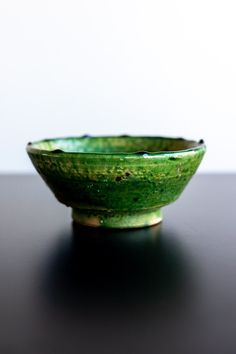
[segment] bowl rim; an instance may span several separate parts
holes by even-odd
[[[95,136],[87,135],[82,135],[80,136],[72,136],[56,137],[37,140],[32,142],[28,142],[26,147],[27,153],[32,154],[36,154],[52,156],[78,156],[83,157],[87,156],[98,157],[143,157],[155,157],[169,155],[176,155],[183,154],[200,150],[206,150],[206,146],[203,139],[197,140],[188,139],[181,137],[158,136],[154,136],[134,135],[93,135]],[[185,141],[193,144],[193,146],[186,149],[164,151],[145,151],[123,152],[107,152],[109,153],[101,152],[87,152],[69,151],[65,151],[61,149],[48,150],[34,147],[35,144],[51,141],[73,139],[89,139],[92,138],[124,138],[153,139],[157,139],[178,140]]]

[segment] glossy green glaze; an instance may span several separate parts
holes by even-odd
[[[206,148],[203,141],[197,142],[176,138],[148,137],[131,137],[127,136],[115,137],[85,137],[78,137],[44,140],[27,144],[27,151],[34,166],[60,202],[73,208],[72,216],[75,221],[85,225],[115,228],[141,227],[156,224],[162,220],[160,208],[176,200],[179,196],[197,169],[204,155]]]

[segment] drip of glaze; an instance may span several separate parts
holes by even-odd
[[[64,152],[60,149],[57,149],[50,151],[54,154],[59,154]]]

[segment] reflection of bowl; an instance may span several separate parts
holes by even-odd
[[[55,245],[51,247],[45,260],[41,279],[43,280],[42,299],[46,299],[47,311],[51,306],[54,308],[59,306],[60,311],[71,311],[79,317],[84,325],[83,315],[92,322],[94,318],[99,319],[99,323],[108,317],[112,316],[112,321],[123,312],[122,316],[129,318],[135,314],[142,317],[145,313],[154,314],[159,316],[165,302],[168,307],[168,311],[180,301],[191,297],[193,275],[191,271],[191,262],[176,232],[160,224],[148,228],[130,229],[110,229],[86,227],[73,223],[71,228],[66,228],[57,235]]]
[[[60,138],[44,140],[27,144],[27,152],[36,169],[53,192],[59,201],[73,208],[72,218],[78,223],[90,226],[97,226],[117,228],[140,227],[156,224],[162,220],[160,208],[176,200],[197,169],[202,159],[206,149],[203,141],[196,142],[179,138],[143,137],[116,136],[112,137],[94,137],[85,136],[79,137]]]

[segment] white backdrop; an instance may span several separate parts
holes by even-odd
[[[236,10],[236,1],[200,0],[196,1],[182,0],[173,1],[135,0],[77,0],[73,1],[45,0],[36,1],[28,0],[1,0],[0,6],[0,172],[32,172],[33,168],[25,152],[25,146],[28,141],[48,137],[86,134],[131,134],[179,136],[197,139],[204,138],[209,150],[199,171],[236,171],[235,143],[236,125],[236,48],[235,42],[236,28],[235,14]]]

